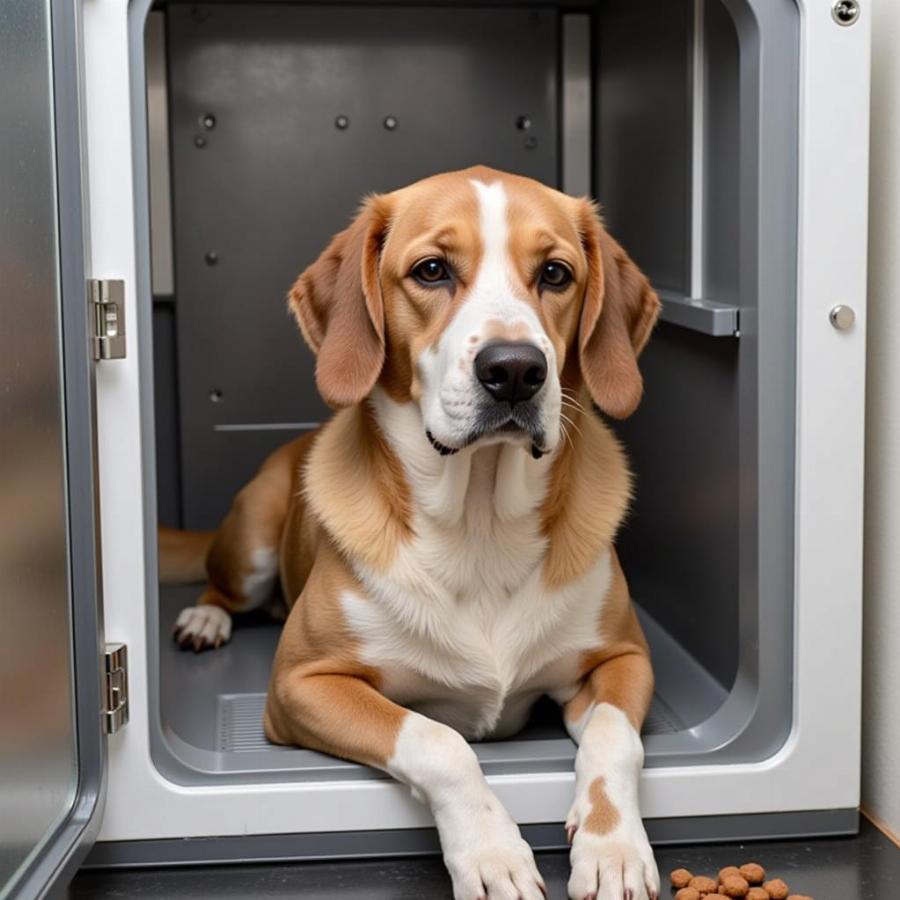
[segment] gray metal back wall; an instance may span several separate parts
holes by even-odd
[[[740,341],[729,338],[713,338],[663,323],[658,327],[640,362],[647,386],[643,402],[632,418],[614,427],[626,445],[636,479],[636,496],[629,516],[616,544],[633,597],[725,686],[732,685],[738,663],[738,514],[739,510],[738,455],[738,389],[735,370]]]
[[[689,95],[690,7],[686,0],[659,2],[655,0],[611,0],[603,5],[596,32],[596,191],[608,227],[659,288],[686,294],[689,256],[690,188],[690,99]]]
[[[558,14],[543,8],[476,9],[255,6],[227,5],[198,7],[175,5],[167,10],[175,254],[175,284],[184,524],[190,527],[212,526],[222,517],[232,497],[271,449],[329,414],[313,387],[313,362],[285,308],[285,294],[296,276],[346,224],[365,193],[393,189],[435,172],[482,163],[557,182]],[[515,127],[520,115],[533,123],[527,132]],[[216,118],[211,130],[200,123],[206,113]],[[337,116],[347,116],[347,128],[336,128]],[[383,124],[389,115],[397,121],[392,131]]]

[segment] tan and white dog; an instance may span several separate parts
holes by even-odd
[[[181,612],[175,639],[194,648],[219,645],[230,637],[231,615],[266,604],[279,587],[290,610],[275,659],[265,715],[265,734],[276,743],[302,745],[380,768],[410,787],[434,815],[456,900],[539,898],[544,888],[530,849],[491,791],[467,740],[510,736],[523,726],[536,699],[547,694],[563,706],[566,726],[577,744],[575,797],[566,824],[571,842],[570,897],[643,900],[658,896],[659,877],[638,809],[638,782],[643,756],[639,732],[654,690],[648,652],[612,542],[629,502],[630,478],[623,451],[591,405],[614,417],[628,416],[643,394],[637,359],[654,325],[660,303],[643,275],[604,229],[594,206],[522,177],[478,167],[431,178],[365,202],[357,218],[296,281],[289,305],[317,359],[316,381],[324,400],[339,410],[327,425],[278,449],[242,491],[215,536],[162,532],[163,580],[190,578],[206,560],[209,584],[198,605]]]

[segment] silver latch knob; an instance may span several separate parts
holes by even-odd
[[[853,325],[855,321],[855,312],[852,307],[845,305],[836,305],[830,310],[829,317],[832,325],[837,329],[843,331],[849,330]]]

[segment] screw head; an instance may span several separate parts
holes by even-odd
[[[207,144],[207,139],[202,135],[196,135],[193,141],[194,145],[199,149],[204,148]]]
[[[205,255],[204,258],[207,265],[212,266],[216,265],[218,261],[218,253],[214,250],[208,250]]]
[[[838,330],[847,331],[855,324],[855,312],[853,308],[846,305],[840,304],[833,307],[828,314],[832,325]]]
[[[515,125],[518,130],[529,130],[532,126],[532,121],[529,116],[525,115],[521,115],[516,118]]]
[[[349,127],[350,121],[348,116],[341,114],[336,117],[334,123],[336,128],[340,130],[345,130]]]
[[[205,113],[199,117],[199,123],[205,130],[212,130],[216,125],[216,119],[214,115],[210,113]]]
[[[528,135],[524,141],[524,147],[529,150],[535,150],[538,144],[537,138],[533,135]]]
[[[395,130],[398,126],[398,121],[395,116],[390,115],[385,117],[383,124],[385,129],[391,131]]]
[[[832,17],[837,24],[843,26],[848,26],[854,24],[859,18],[861,12],[859,4],[856,0],[836,0],[832,7]]]
[[[218,403],[222,402],[223,398],[223,394],[221,390],[217,389],[212,389],[209,393],[209,397],[210,401],[214,403]]]

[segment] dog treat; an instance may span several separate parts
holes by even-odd
[[[739,875],[728,875],[722,882],[719,888],[720,893],[732,898],[744,898],[747,894],[749,890],[749,885],[746,879]]]
[[[788,885],[782,879],[774,879],[764,883],[763,887],[767,892],[772,900],[787,900],[789,893]]]
[[[766,872],[764,868],[759,864],[755,862],[749,862],[741,866],[738,873],[751,885],[762,885],[765,880]]]
[[[770,900],[770,895],[763,887],[755,886],[750,888],[746,896],[745,900]]]
[[[670,877],[672,886],[676,888],[684,888],[688,886],[693,877],[692,873],[685,869],[680,868],[672,871]]]
[[[714,895],[717,890],[718,886],[714,879],[704,876],[694,876],[688,885],[698,890],[701,895]]]
[[[814,899],[806,895],[792,894],[788,896],[787,900],[812,900]]]
[[[729,900],[729,898],[724,895],[717,893],[709,893],[704,895],[703,896],[704,900]]]
[[[701,896],[699,891],[691,887],[683,887],[676,892],[675,896],[675,900],[700,900]]]
[[[721,869],[718,874],[719,884],[723,883],[726,878],[732,876],[740,876],[742,871],[736,866],[728,866]]]

